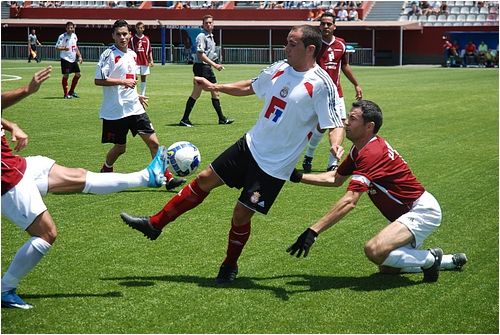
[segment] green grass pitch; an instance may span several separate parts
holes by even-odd
[[[416,176],[440,202],[444,215],[442,226],[425,242],[424,247],[440,246],[448,253],[461,251],[467,253],[469,261],[463,272],[443,272],[436,284],[421,283],[422,274],[397,276],[377,275],[377,268],[364,257],[362,244],[384,226],[385,221],[366,196],[342,222],[321,235],[305,259],[292,258],[284,251],[303,230],[324,214],[345,191],[345,187],[334,189],[287,183],[268,216],[254,216],[252,235],[239,261],[240,273],[233,287],[219,288],[212,283],[225,253],[231,213],[240,191],[223,187],[216,189],[203,203],[168,226],[158,240],[151,242],[123,224],[118,216],[121,211],[139,215],[155,214],[173,194],[161,189],[136,189],[104,196],[80,194],[47,195],[45,201],[58,226],[58,239],[49,253],[18,287],[19,294],[36,307],[30,311],[2,309],[1,333],[495,333],[499,332],[498,232],[499,96],[498,69],[452,69],[407,66],[403,67],[353,67],[366,97],[378,103],[384,112],[384,124],[380,132],[409,163]],[[62,165],[99,171],[109,146],[100,143],[101,124],[98,113],[102,97],[101,88],[93,84],[95,63],[84,63],[78,89],[81,99],[63,100],[59,63],[28,64],[23,61],[2,61],[2,80],[8,75],[23,77],[16,81],[2,81],[2,92],[29,82],[34,71],[49,64],[54,66],[53,75],[35,95],[4,111],[2,116],[19,124],[30,136],[30,145],[20,154],[49,156]],[[162,145],[185,139],[199,146],[204,167],[253,125],[263,103],[255,97],[221,97],[224,114],[237,120],[232,126],[219,126],[208,93],[203,93],[192,113],[193,128],[177,127],[193,84],[191,65],[156,65],[148,79],[149,113]],[[29,237],[4,218],[1,227],[2,275],[18,249]],[[128,152],[114,165],[117,172],[131,172],[144,168],[151,159],[141,139],[129,137]],[[221,83],[255,77],[265,65],[227,65],[226,70],[216,74]],[[324,170],[327,160],[327,139],[322,140],[313,163],[315,171]],[[355,95],[351,84],[343,77],[346,106],[350,105]],[[351,144],[345,140],[346,151]]]

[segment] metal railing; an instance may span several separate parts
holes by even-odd
[[[221,50],[223,63],[230,64],[270,64],[274,62],[285,58],[284,48],[278,48],[274,47],[270,50],[269,48],[223,47]],[[1,44],[1,55],[2,59],[28,59],[28,50],[26,44]],[[350,65],[372,65],[372,48],[357,48],[355,53],[350,53]],[[186,63],[188,58],[183,47],[169,47],[165,49],[166,63]],[[80,51],[84,60],[97,62],[101,53],[110,46],[79,46]],[[53,45],[37,46],[40,58],[44,60],[60,60],[59,53]],[[161,58],[162,52],[161,47],[153,47],[153,57],[157,63],[161,62]]]

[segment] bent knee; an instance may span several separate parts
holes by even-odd
[[[386,253],[382,250],[378,244],[372,240],[370,240],[365,244],[364,248],[364,252],[367,258],[374,263],[378,265],[382,264],[386,257]]]

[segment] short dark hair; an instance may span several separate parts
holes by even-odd
[[[75,26],[73,22],[69,21],[68,21],[65,26],[66,28],[71,25],[74,26]]]
[[[375,103],[371,101],[367,100],[360,100],[352,103],[352,108],[361,108],[362,112],[362,116],[365,124],[369,122],[374,122],[375,125],[374,130],[374,134],[377,134],[383,123],[383,118],[382,111],[379,106]]]
[[[130,28],[127,22],[128,21],[122,20],[124,19],[120,19],[115,21],[112,28],[113,32],[114,32],[116,28],[127,27],[128,30],[130,30]]]
[[[321,33],[318,27],[313,26],[309,25],[300,25],[302,26],[297,26],[291,29],[294,30],[302,30],[302,41],[305,47],[309,46],[310,45],[315,45],[314,58],[316,58],[320,51],[322,44],[322,38]]]
[[[332,14],[334,13],[328,12],[326,12],[322,14],[320,18],[320,20],[325,17],[332,18],[333,20],[334,25],[336,21],[336,17]]]
[[[138,21],[135,26],[135,27],[139,27],[140,26],[145,24],[141,21]]]
[[[205,20],[209,18],[212,18],[213,20],[213,16],[209,14],[208,14],[204,16],[203,15],[202,22],[203,23],[205,23]]]

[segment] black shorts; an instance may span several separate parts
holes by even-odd
[[[238,200],[245,206],[250,209],[265,214],[267,214],[286,181],[271,176],[264,172],[258,165],[254,159],[248,147],[244,136],[227,149],[212,162],[211,166],[214,171],[223,181],[228,186],[233,188],[242,189],[240,196]]]
[[[61,59],[61,70],[63,75],[65,74],[76,73],[80,73],[80,70],[78,62],[76,61],[72,63],[64,59]]]
[[[155,131],[149,118],[146,112],[142,114],[130,116],[116,120],[107,120],[103,119],[102,136],[101,143],[126,144],[127,136],[129,129],[134,137],[138,134],[153,134]]]
[[[194,75],[199,77],[203,77],[210,81],[212,83],[216,83],[217,81],[214,73],[211,66],[207,64],[201,63],[194,63],[193,66],[193,71]]]

